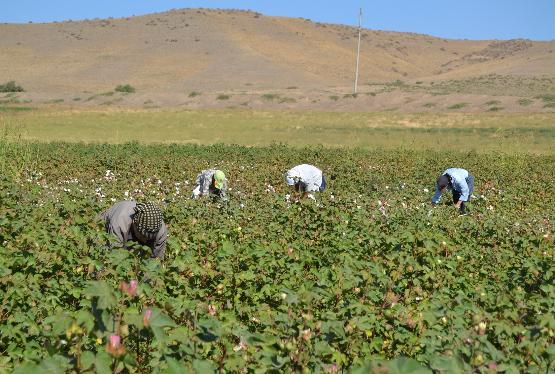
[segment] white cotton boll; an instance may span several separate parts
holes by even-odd
[[[307,197],[315,201],[316,200],[313,194],[308,194],[308,196]]]
[[[240,205],[240,208],[244,208],[245,206],[242,202]]]
[[[331,196],[330,194],[330,199],[333,200],[335,199],[333,198],[335,198],[333,194]]]
[[[426,187],[425,189],[424,187],[423,192],[428,193],[429,191]]]

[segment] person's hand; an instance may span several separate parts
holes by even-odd
[[[462,203],[462,202],[460,199],[455,205],[456,208],[459,209],[460,209],[460,207]]]

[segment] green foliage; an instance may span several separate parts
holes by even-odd
[[[500,111],[504,109],[503,107],[493,106],[489,108],[488,107],[488,112],[496,112]]]
[[[261,95],[261,96],[262,99],[268,101],[272,101],[279,98],[279,95],[277,94],[268,93],[266,94]]]
[[[340,100],[339,99],[340,97],[336,95],[333,95],[329,96],[330,99],[334,101]]]
[[[287,97],[283,97],[279,99],[279,103],[295,103],[298,101],[294,98]]]
[[[115,89],[116,92],[129,93],[133,93],[136,91],[134,87],[128,84],[124,84],[126,85],[118,85]]]
[[[24,92],[24,89],[20,86],[15,83],[15,81],[9,81],[9,82],[2,84],[0,84],[0,93],[17,92]]]
[[[533,100],[525,98],[521,98],[523,99],[519,99],[518,103],[520,104],[518,105],[524,106],[528,106],[532,104],[533,102]]]
[[[555,94],[544,94],[536,97],[537,99],[541,99],[544,103],[543,108],[555,108]]]
[[[193,91],[187,96],[191,98],[196,97],[201,95],[201,92],[195,91]]]
[[[223,94],[219,94],[221,95],[218,95],[216,99],[219,100],[226,100],[230,99],[230,95]]]
[[[21,112],[30,111],[36,108],[33,107],[27,106],[6,106],[0,105],[0,112]]]
[[[461,109],[467,106],[467,103],[459,103],[452,105],[446,108],[448,109],[451,110],[453,110]]]
[[[87,102],[95,99],[101,97],[110,97],[114,95],[116,93],[113,91],[106,91],[108,92],[99,93],[91,96],[84,101],[88,101]]]
[[[551,103],[555,102],[555,94],[545,94],[541,95],[535,97],[538,99],[540,99],[545,103]]]
[[[555,157],[547,156],[399,151],[373,151],[315,148],[293,149],[278,145],[265,148],[230,146],[142,146],[135,143],[119,145],[10,144],[0,147],[2,162],[8,164],[1,175],[0,226],[0,346],[3,371],[30,372],[226,372],[342,372],[447,372],[550,372],[555,354],[555,276],[552,193],[555,189]],[[127,198],[155,201],[162,206],[170,234],[164,263],[151,259],[149,249],[135,244],[129,250],[105,248],[108,237],[94,217],[116,201]],[[461,165],[472,171],[477,179],[469,216],[459,217],[445,195],[442,206],[428,207],[436,176],[448,165]],[[329,176],[327,189],[313,200],[287,201],[283,171],[301,161],[316,164]],[[199,168],[215,165],[226,171],[232,188],[228,202],[188,199]],[[120,345],[109,345],[111,334],[120,336]],[[128,291],[132,280],[139,281],[136,290]]]
[[[501,104],[501,102],[497,100],[491,100],[487,102],[486,101],[486,105],[491,106],[495,106]]]
[[[402,87],[406,86],[406,83],[403,81],[398,79],[392,82],[387,83],[386,85],[396,87]]]

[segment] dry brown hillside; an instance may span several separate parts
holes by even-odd
[[[317,23],[304,19],[266,16],[248,11],[193,9],[186,9],[129,18],[41,24],[0,24],[0,84],[13,79],[27,91],[18,97],[39,102],[48,101],[123,105],[184,106],[243,105],[247,106],[284,104],[293,107],[329,107],[328,102],[341,110],[342,94],[350,91],[354,75],[357,29],[349,26]],[[515,98],[555,93],[555,41],[539,42],[526,40],[488,41],[451,40],[416,34],[366,30],[362,32],[360,90],[368,96],[363,106],[373,109],[382,109],[391,104],[392,91],[402,92],[404,106],[416,101],[420,107],[439,95],[467,94],[470,104],[478,96],[502,95]],[[118,84],[129,84],[136,88],[136,94],[126,96],[111,92]],[[491,80],[487,85],[476,85],[474,80],[485,77]],[[343,105],[344,109],[359,105],[352,101]],[[439,83],[446,92],[434,92]]]

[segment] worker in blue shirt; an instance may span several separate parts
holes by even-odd
[[[432,203],[434,206],[438,204],[441,198],[442,193],[446,190],[451,190],[453,197],[453,203],[459,210],[460,214],[466,214],[466,210],[465,203],[469,201],[474,189],[474,178],[467,170],[460,168],[449,168],[443,172],[437,180],[435,194],[432,199]]]

